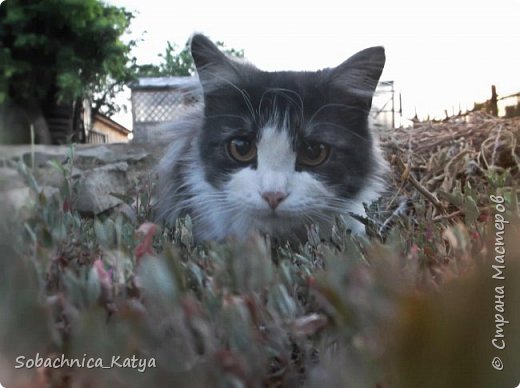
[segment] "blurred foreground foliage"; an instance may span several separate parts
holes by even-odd
[[[395,139],[385,143],[398,189],[370,208],[366,221],[371,240],[352,238],[339,218],[329,241],[321,241],[316,230],[310,227],[308,241],[298,246],[273,243],[258,235],[245,242],[193,244],[190,218],[179,220],[175,230],[165,230],[146,221],[150,194],[145,190],[133,193],[138,200],[135,219],[120,213],[97,219],[82,218],[74,209],[76,186],[71,179],[72,163],[54,166],[64,174],[61,192],[46,196],[23,163],[18,166],[35,194],[24,218],[4,210],[0,230],[0,382],[8,387],[166,387],[513,387],[519,380],[520,332],[513,329],[520,321],[520,256],[517,170],[490,163],[479,169],[465,168],[481,157],[468,158],[443,197],[440,186],[430,185],[422,178],[438,182],[420,169],[420,160],[395,146]],[[42,358],[101,359],[109,366],[113,357],[134,357],[146,363],[149,368],[15,368],[19,356],[35,359],[37,352]],[[506,252],[502,279],[494,278],[497,209],[489,196],[500,195],[505,199]],[[495,349],[491,342],[499,332],[507,345],[504,350]],[[504,368],[499,372],[490,365],[495,356],[502,360]],[[444,149],[434,149],[425,160],[433,162]],[[511,323],[497,326],[497,313]],[[497,308],[497,286],[505,293]]]

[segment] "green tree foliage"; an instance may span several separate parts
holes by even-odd
[[[107,5],[97,0],[6,0],[0,6],[0,102],[12,101],[28,110],[28,116],[33,123],[42,118],[41,109],[43,104],[50,101],[67,102],[88,97],[94,101],[94,110],[100,110],[107,114],[114,113],[119,108],[111,102],[115,94],[121,90],[123,86],[132,80],[135,73],[135,60],[129,55],[135,41],[125,43],[120,39],[129,26],[133,16],[123,8]]]
[[[189,41],[180,51],[178,45],[168,41],[164,53],[159,54],[161,61],[160,65],[148,64],[138,66],[138,75],[144,77],[180,76],[189,76],[195,74],[195,66],[190,52]],[[221,48],[227,54],[239,58],[244,58],[244,49],[239,50],[231,48],[226,48],[223,42],[217,40],[216,45]]]

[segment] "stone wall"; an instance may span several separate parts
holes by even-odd
[[[128,144],[76,145],[73,153],[74,157],[71,179],[78,184],[79,192],[76,204],[76,209],[86,215],[97,215],[115,209],[124,202],[110,194],[114,193],[125,195],[140,180],[144,177],[153,180],[153,168],[161,156],[165,146],[160,144],[130,143]],[[0,197],[13,211],[20,212],[25,208],[29,208],[36,195],[24,177],[18,170],[17,166],[22,160],[31,171],[41,192],[45,195],[51,195],[58,191],[63,182],[63,175],[56,167],[52,166],[53,161],[62,165],[67,165],[71,147],[67,146],[20,145],[22,146],[0,146]]]

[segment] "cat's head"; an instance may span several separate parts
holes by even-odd
[[[236,213],[236,217],[262,231],[273,234],[288,234],[295,228],[310,222],[330,221],[330,214],[335,212],[356,211],[377,172],[378,163],[371,134],[367,123],[373,95],[385,62],[384,48],[378,47],[363,50],[336,67],[314,72],[264,72],[247,63],[227,57],[205,36],[198,34],[192,37],[191,51],[203,89],[205,109],[199,149],[206,180],[219,192],[224,193],[222,207]]]

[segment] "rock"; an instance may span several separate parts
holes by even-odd
[[[94,167],[107,164],[119,162],[126,162],[130,164],[144,163],[154,164],[158,159],[167,144],[165,143],[146,144],[140,143],[110,143],[112,144],[94,145],[79,144],[74,146],[74,162],[77,168],[88,167]],[[44,167],[48,160],[56,160],[61,163],[67,160],[67,156],[70,151],[70,146],[24,145],[0,145],[0,162],[8,160],[18,160],[23,159],[28,166],[32,166],[34,160],[34,167]]]
[[[4,209],[12,210],[16,214],[17,214],[23,217],[28,216],[28,212],[34,203],[36,196],[35,191],[29,187],[18,171],[12,168],[1,167],[0,170],[0,192],[2,196],[2,202],[5,206]],[[55,187],[42,185],[38,185],[38,190],[48,198],[58,193],[60,191]]]
[[[0,161],[15,160],[23,160],[27,166],[32,167],[34,162],[34,167],[41,167],[45,165],[48,160],[53,160],[64,161],[67,156],[68,146],[58,146],[36,145],[33,146],[29,145],[8,145],[10,146],[0,145]]]
[[[130,163],[135,163],[143,160],[150,156],[143,148],[142,146],[135,146],[132,144],[111,144],[109,145],[85,146],[78,148],[75,154],[76,159],[80,163],[96,162],[105,164],[123,161]]]
[[[20,174],[19,174],[17,170],[13,168],[2,167],[0,170],[0,189],[2,197],[2,201],[6,206],[7,209],[16,211],[17,212],[25,205],[29,203],[32,199],[31,195],[31,191]]]
[[[85,171],[79,181],[79,194],[76,207],[79,212],[92,215],[96,215],[113,208],[123,202],[110,194],[113,193],[124,194],[127,190],[128,186],[127,177],[128,164],[125,162],[119,162],[100,167],[95,168]]]
[[[78,210],[84,214],[96,215],[120,205],[122,201],[110,195],[110,193],[126,194],[129,188],[133,186],[136,181],[146,180],[153,181],[151,172],[161,156],[167,143],[156,143],[152,144],[142,143],[120,143],[97,145],[74,145],[74,157],[70,178],[79,185],[79,197],[76,203]],[[0,146],[0,194],[4,199],[4,194],[9,193],[7,198],[17,207],[29,202],[32,194],[23,178],[13,166],[17,162],[21,160],[28,166],[29,172],[33,166],[32,173],[40,189],[45,188],[45,193],[52,193],[51,187],[55,189],[62,187],[64,174],[48,162],[52,160],[66,167],[71,147],[66,145],[60,146],[30,145]]]
[[[129,205],[131,204],[123,203],[115,209],[114,214],[121,214],[125,216],[129,220],[133,223],[135,224],[137,221],[136,211],[135,204]]]
[[[0,167],[0,185],[8,185],[15,184],[15,182],[23,182],[23,178],[19,175],[18,171],[13,168],[4,167]]]
[[[34,196],[32,192],[29,187],[25,186],[26,187],[17,187],[6,190],[2,193],[3,200],[2,202],[6,205],[6,209],[14,211],[15,213],[19,213],[26,205],[31,205],[34,200]]]
[[[38,183],[45,186],[49,186],[58,188],[63,184],[64,176],[62,172],[52,167],[48,166],[44,168],[35,169],[34,173],[33,173]],[[83,173],[83,171],[75,167],[72,168],[71,178],[75,178],[77,179],[81,177]]]
[[[22,159],[27,166],[32,167],[30,166],[38,167],[42,167],[46,166],[48,161],[54,160],[60,163],[64,163],[67,159],[67,155],[59,153],[33,152],[35,153],[25,153],[22,155]]]

